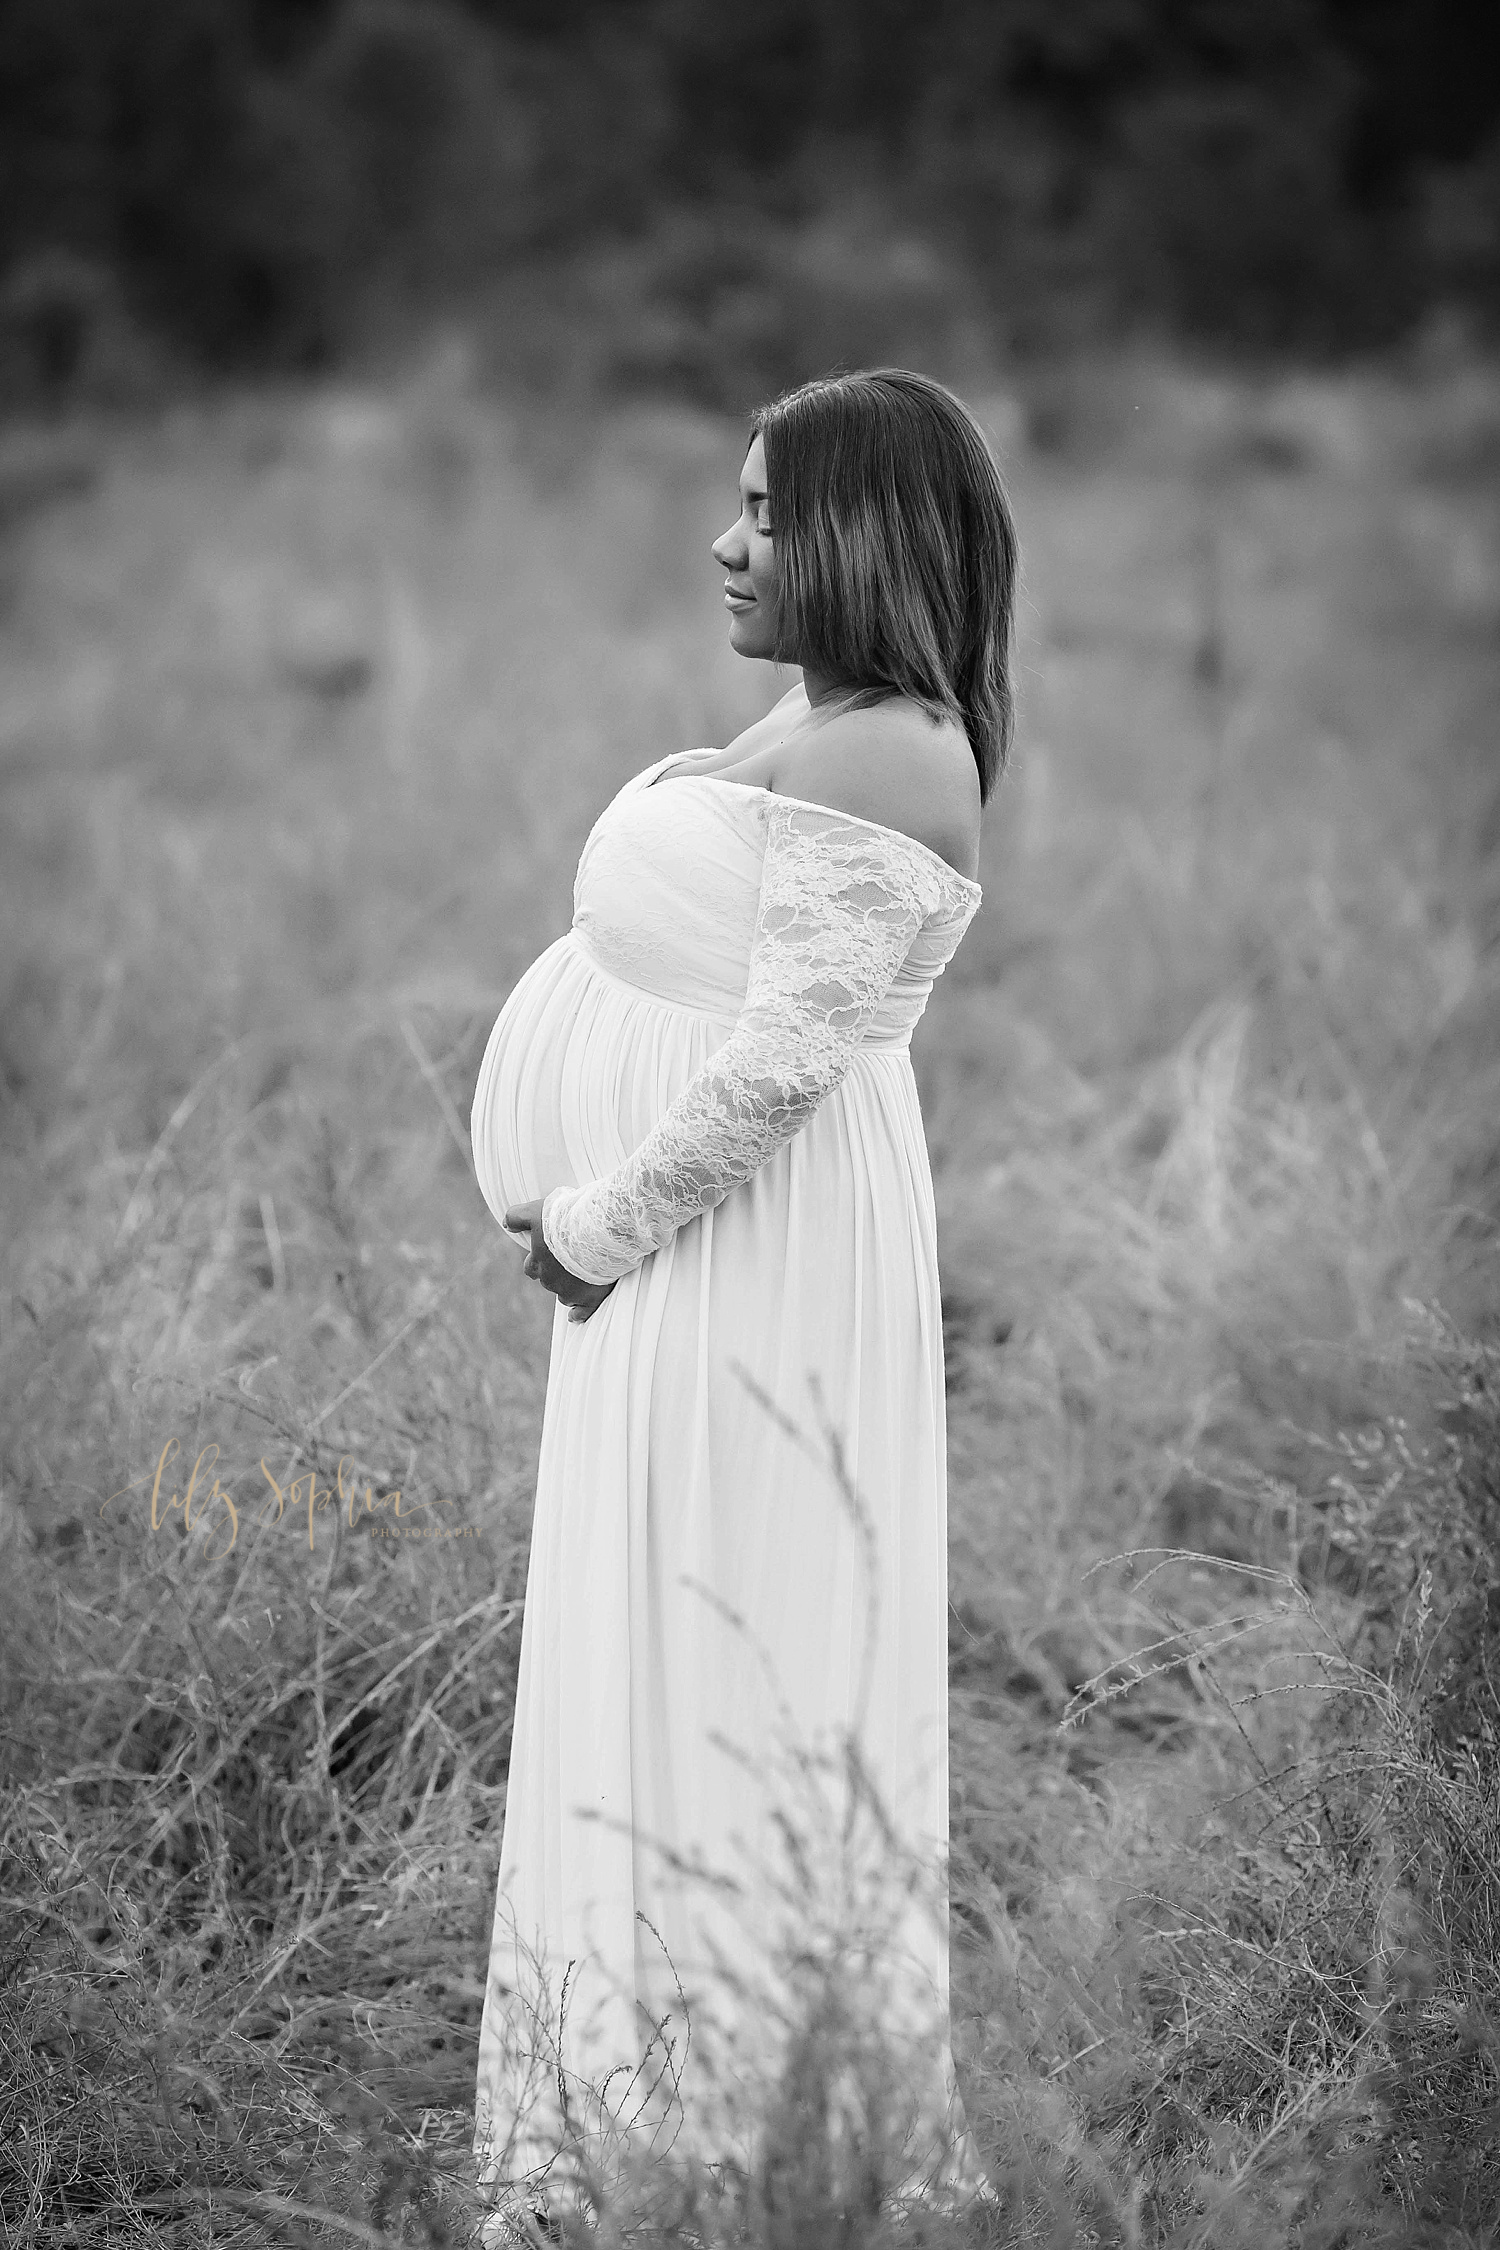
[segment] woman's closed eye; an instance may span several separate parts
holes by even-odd
[[[771,536],[771,525],[767,519],[768,509],[766,495],[757,493],[741,493],[741,518],[748,517],[755,532],[764,536]]]

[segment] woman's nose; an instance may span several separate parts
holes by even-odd
[[[737,536],[740,528],[736,524],[714,541],[711,552],[716,562],[726,569],[743,568],[748,560],[748,548],[746,542]]]

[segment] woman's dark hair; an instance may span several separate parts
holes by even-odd
[[[1000,474],[977,422],[953,394],[933,380],[901,369],[884,368],[817,379],[791,390],[754,413],[751,432],[763,438],[779,594],[777,659],[809,665],[851,690],[846,708],[902,695],[963,725],[978,765],[982,802],[988,799],[1005,764],[1014,726],[1010,649],[1019,553],[1013,518]]]

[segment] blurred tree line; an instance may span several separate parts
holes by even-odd
[[[591,336],[603,373],[740,398],[807,367],[829,334],[887,347],[903,318],[927,335],[959,318],[1011,350],[1143,325],[1241,348],[1333,351],[1398,338],[1438,304],[1485,324],[1500,294],[1500,98],[1481,0],[765,0],[741,11],[694,0],[0,0],[0,319],[12,365],[61,390],[112,337],[144,337],[213,366],[311,368],[332,363],[382,323],[508,291],[518,330]]]

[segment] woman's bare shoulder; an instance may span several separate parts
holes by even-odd
[[[964,729],[950,718],[935,719],[914,702],[894,698],[875,706],[833,714],[799,745],[795,773],[778,771],[778,787],[912,836],[972,879],[977,871],[981,808],[978,767]]]

